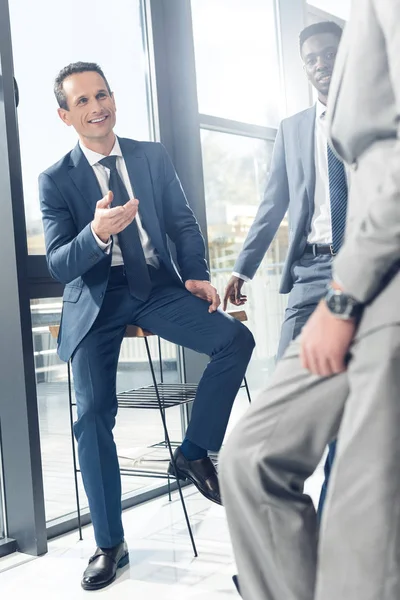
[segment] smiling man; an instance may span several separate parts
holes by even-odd
[[[243,305],[247,299],[241,292],[243,284],[253,278],[269,247],[284,216],[288,212],[290,229],[289,246],[281,283],[281,293],[290,293],[277,354],[278,361],[282,357],[291,341],[296,338],[323,296],[331,279],[332,259],[341,246],[345,225],[347,202],[347,185],[344,167],[329,148],[325,122],[325,113],[334,65],[343,30],[335,22],[321,22],[305,28],[300,35],[300,51],[306,76],[319,95],[314,106],[283,121],[277,134],[270,170],[270,174],[263,199],[234,268],[234,272],[225,291],[224,309],[229,301],[238,306]],[[335,448],[332,443],[325,467],[326,477],[321,495],[320,511],[323,505]]]
[[[112,432],[117,411],[116,376],[119,352],[127,324],[134,324],[171,342],[208,355],[211,359],[199,384],[186,437],[175,453],[175,464],[170,464],[169,473],[181,479],[189,479],[207,499],[221,505],[217,473],[207,452],[220,450],[233,403],[244,376],[254,345],[253,337],[246,327],[218,309],[220,302],[215,288],[210,284],[203,237],[167,153],[161,144],[117,138],[113,131],[116,120],[116,104],[109,85],[100,67],[93,63],[74,63],[62,70],[54,83],[61,121],[77,130],[79,141],[74,149],[40,176],[40,195],[49,270],[54,278],[65,284],[58,350],[61,359],[72,362],[78,418],[74,428],[78,446],[80,466],[87,495],[98,548],[90,560],[82,581],[83,589],[94,590],[108,586],[115,578],[117,569],[129,562],[121,515],[121,485],[117,453]],[[172,261],[167,238],[174,242],[177,254],[177,265]]]

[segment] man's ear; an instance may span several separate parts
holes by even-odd
[[[66,125],[71,126],[70,115],[69,111],[65,109],[61,108],[58,108],[58,114],[61,119]]]
[[[114,106],[115,112],[117,109],[115,99],[114,94],[112,91],[111,96]]]

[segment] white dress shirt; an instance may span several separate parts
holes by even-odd
[[[308,238],[308,243],[313,244],[332,244],[332,234],[330,204],[329,177],[328,169],[327,146],[328,141],[325,120],[323,114],[326,110],[326,106],[318,100],[316,104],[315,139],[315,183],[314,206],[314,213],[312,218],[311,229]]]
[[[110,170],[99,163],[105,156],[86,148],[80,141],[79,143],[81,149],[91,166],[98,181],[103,198],[109,190],[109,182]],[[146,263],[157,268],[159,267],[159,262],[156,251],[147,233],[143,227],[138,212],[135,218],[136,220],[139,235],[142,245]],[[117,170],[126,188],[130,199],[134,199],[134,194],[125,163],[119,144],[118,138],[116,136],[114,146],[109,156],[118,156],[116,163]],[[118,241],[118,235],[113,235],[112,260],[111,266],[116,266],[123,265],[123,259],[120,247]],[[92,226],[92,232],[99,246],[106,252],[110,252],[111,242],[105,243],[95,234]]]

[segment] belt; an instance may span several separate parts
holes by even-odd
[[[109,279],[109,285],[118,284],[119,286],[122,282],[127,283],[126,276],[125,265],[118,265],[116,266],[111,266],[110,270]],[[148,264],[147,265],[151,278],[155,276],[156,274],[161,273],[167,271],[163,267],[161,263],[158,268]]]
[[[307,244],[305,249],[305,253],[309,254],[313,254],[314,256],[321,255],[328,255],[335,256],[336,253],[335,253],[331,244]]]
[[[111,266],[110,272],[110,276],[112,274],[122,276],[126,276],[125,267],[123,264],[121,265]],[[156,267],[147,263],[147,265],[149,269],[157,270],[161,267]]]
[[[110,274],[116,275],[125,276],[125,268],[123,264],[122,265],[112,266],[111,267]]]

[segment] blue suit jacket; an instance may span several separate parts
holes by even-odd
[[[277,133],[267,186],[255,219],[249,231],[243,248],[235,264],[234,271],[252,279],[271,243],[287,210],[289,219],[289,248],[283,271],[280,293],[289,293],[293,285],[291,270],[293,263],[301,257],[305,249],[314,211],[315,175],[315,130],[316,108],[312,107],[283,121]]]
[[[63,297],[63,310],[57,351],[62,360],[68,360],[77,346],[92,326],[101,308],[108,281],[112,257],[100,249],[92,234],[90,224],[93,219],[97,201],[101,199],[102,195],[97,178],[78,144],[73,150],[57,163],[41,174],[39,180],[40,198],[45,237],[48,268],[53,277],[66,285]],[[188,279],[209,280],[209,274],[206,261],[204,240],[197,222],[188,204],[173,166],[163,146],[157,143],[118,139],[135,195],[139,199],[141,220],[162,262],[180,285]],[[175,243],[179,270],[174,264],[168,245],[167,236]]]

